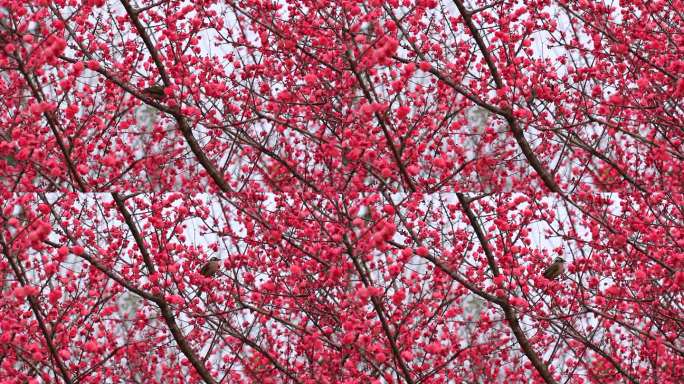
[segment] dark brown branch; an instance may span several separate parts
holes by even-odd
[[[514,309],[505,299],[497,303],[502,309],[509,326],[522,350],[536,369],[545,382],[549,384],[555,384],[556,382],[553,378],[547,366],[537,354],[522,329]],[[478,222],[476,216],[470,208],[469,202],[463,194],[457,194],[458,199],[464,212],[468,218],[471,226],[475,232],[486,256],[493,275],[498,276],[499,270],[485,234]]]
[[[232,190],[221,173],[217,169],[210,159],[206,155],[195,138],[187,121],[178,109],[165,110],[172,115],[178,124],[178,128],[193,153],[211,178],[223,192],[228,193]],[[141,22],[136,11],[127,0],[120,0],[135,27],[137,32],[143,41],[153,60],[166,87],[171,86],[171,80],[152,41]]]
[[[197,357],[180,329],[170,306],[162,296],[155,296],[154,301],[160,309],[162,316],[179,348],[205,382],[211,384],[217,384],[217,382],[212,376],[201,360]],[[125,206],[124,202],[117,193],[113,193],[112,196],[116,204],[134,238],[135,241],[143,257],[143,260],[150,274],[155,272],[154,264],[145,245],[141,234],[138,230],[136,225],[130,213]]]
[[[541,163],[534,153],[517,121],[513,116],[510,108],[496,110],[491,106],[484,102],[476,103],[503,117],[506,121],[518,145],[526,158],[528,162],[540,177],[549,190],[553,192],[561,193],[562,191],[555,181],[553,176]],[[461,0],[453,0],[466,25],[482,54],[492,76],[497,89],[503,88],[504,84],[493,59],[481,35],[472,20],[472,13],[467,10]],[[454,82],[444,82],[448,85],[467,97],[468,93],[459,88],[454,88]]]

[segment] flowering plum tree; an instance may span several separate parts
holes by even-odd
[[[0,383],[479,383],[512,382],[567,383],[678,383],[684,381],[684,107],[684,2],[672,1],[344,0],[143,1],[139,0],[1,0],[0,11]],[[557,273],[543,273],[554,260],[562,260]],[[216,274],[205,265],[213,256],[219,259]]]

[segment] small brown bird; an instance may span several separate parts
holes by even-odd
[[[543,272],[543,276],[548,279],[552,280],[556,278],[562,274],[565,270],[565,260],[561,257],[556,257],[553,263]]]
[[[157,100],[162,100],[167,96],[164,92],[165,87],[164,87],[160,85],[155,85],[144,89],[142,92],[143,95],[151,98]]]
[[[200,274],[206,277],[212,277],[217,273],[220,268],[220,259],[217,257],[211,257],[210,260],[203,265],[200,270]]]

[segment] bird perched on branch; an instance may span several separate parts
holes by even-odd
[[[543,276],[548,279],[552,280],[561,275],[565,270],[565,260],[561,257],[556,257],[553,263],[543,272]]]
[[[202,275],[206,277],[212,277],[217,273],[220,268],[220,259],[217,257],[211,257],[210,260],[205,263],[201,268],[199,272]]]
[[[164,91],[165,87],[160,85],[155,85],[144,89],[142,92],[142,94],[153,99],[159,100],[163,100],[166,96],[165,92]]]

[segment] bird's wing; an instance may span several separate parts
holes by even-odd
[[[205,263],[200,270],[200,274],[207,276],[209,273],[210,265],[209,263]]]
[[[546,278],[550,279],[554,277],[558,274],[559,269],[559,265],[558,265],[554,263],[550,266],[543,272],[543,276]]]

